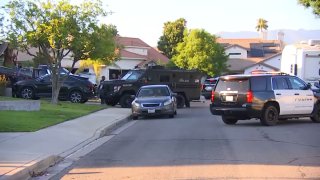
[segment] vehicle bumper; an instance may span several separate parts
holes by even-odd
[[[166,115],[170,115],[174,114],[174,110],[173,108],[159,107],[145,108],[147,107],[132,107],[132,115],[135,116],[149,116]]]
[[[211,97],[211,92],[208,92],[204,91],[200,93],[202,94],[201,95],[205,97],[206,99],[210,99]]]
[[[260,118],[261,116],[262,108],[260,107],[255,106],[251,104],[246,104],[241,107],[217,107],[212,104],[210,104],[210,111],[212,115],[220,115],[220,116],[224,115],[228,116],[232,116],[236,117],[240,119],[256,118]]]

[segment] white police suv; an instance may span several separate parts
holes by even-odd
[[[210,110],[213,115],[221,115],[224,123],[229,124],[234,124],[239,120],[244,120],[254,118],[260,119],[261,124],[269,126],[276,125],[279,120],[293,118],[310,117],[313,122],[320,123],[320,100],[316,93],[311,90],[311,85],[306,83],[297,77],[281,73],[275,74],[263,74],[241,75],[229,75],[220,77],[215,88],[212,92],[211,99]]]

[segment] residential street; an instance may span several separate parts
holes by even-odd
[[[320,179],[320,124],[312,123],[310,119],[281,121],[277,126],[269,127],[262,126],[258,120],[241,121],[234,125],[225,125],[219,117],[209,114],[209,101],[205,103],[199,102],[193,102],[190,108],[179,109],[176,117],[172,119],[166,117],[156,118],[143,118],[136,121],[130,126],[93,151],[76,162],[68,169],[53,178],[54,179],[173,179],[269,179]]]

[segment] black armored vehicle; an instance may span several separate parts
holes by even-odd
[[[168,85],[174,93],[177,93],[177,107],[180,108],[186,107],[190,107],[190,101],[195,100],[199,100],[201,92],[201,82],[200,82],[202,75],[200,72],[192,70],[171,69],[167,69],[161,66],[152,66],[145,69],[135,69],[130,71],[120,80],[104,81],[99,90],[100,95],[105,99],[106,104],[113,106],[119,103],[123,108],[130,108],[133,100],[132,94],[134,96],[141,86],[148,85]]]

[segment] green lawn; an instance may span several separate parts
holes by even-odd
[[[0,111],[0,132],[31,132],[69,120],[106,108],[106,106],[97,105],[79,104],[67,102],[61,102],[57,105],[50,104],[50,102],[45,100],[41,100],[41,104],[40,111],[33,111],[29,112],[25,111]],[[0,101],[3,100],[10,100],[11,98],[4,97],[0,97]],[[17,98],[13,98],[14,100],[18,100]]]

